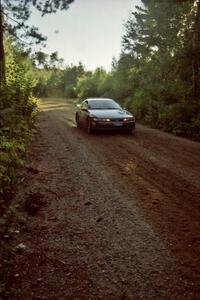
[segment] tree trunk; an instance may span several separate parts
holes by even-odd
[[[193,44],[193,61],[192,65],[193,71],[193,98],[195,102],[199,101],[200,95],[199,96],[200,90],[199,72],[200,64],[200,0],[197,3],[197,9],[195,21],[194,25]]]
[[[3,41],[3,34],[4,30],[3,25],[3,8],[1,2],[1,0],[0,1],[0,84],[1,86],[5,84],[5,55]]]

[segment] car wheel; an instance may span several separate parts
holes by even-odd
[[[87,132],[90,134],[93,132],[91,123],[91,119],[89,117],[87,120]]]
[[[77,112],[75,117],[76,125],[78,127],[80,127],[80,124],[78,115]]]

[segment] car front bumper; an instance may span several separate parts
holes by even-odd
[[[135,121],[129,121],[123,122],[125,121],[118,122],[112,121],[108,122],[102,121],[92,121],[91,123],[93,131],[94,130],[133,130],[135,127]]]

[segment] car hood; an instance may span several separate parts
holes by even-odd
[[[92,109],[93,110],[89,110],[90,115],[94,117],[101,118],[117,118],[115,119],[122,118],[129,118],[134,116],[126,110],[114,109],[107,109],[109,110],[104,109],[100,109],[96,110]]]

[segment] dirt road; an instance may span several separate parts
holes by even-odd
[[[17,254],[15,261],[13,287],[21,289],[20,299],[52,299],[181,299],[200,299],[200,144],[138,125],[135,134],[131,136],[118,133],[112,133],[88,135],[84,130],[77,129],[74,123],[75,106],[64,100],[47,99],[42,102],[37,126],[38,132],[32,144],[25,174],[25,179],[15,200],[19,207],[20,220],[18,242],[25,244]]]

